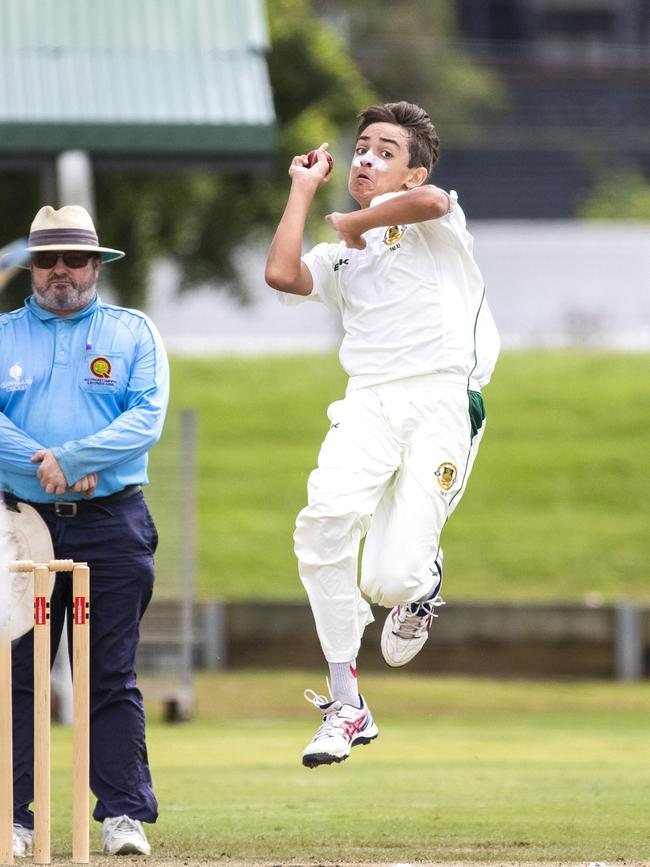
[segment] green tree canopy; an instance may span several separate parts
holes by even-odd
[[[316,147],[326,140],[335,145],[341,131],[374,96],[343,44],[319,18],[314,16],[308,0],[267,0],[271,39],[268,61],[277,119],[277,146],[271,170],[253,175],[201,171],[165,172],[106,171],[96,175],[97,228],[104,242],[127,252],[126,258],[105,272],[122,303],[143,307],[152,264],[160,255],[169,257],[179,263],[183,288],[203,284],[225,285],[245,301],[246,292],[237,275],[236,253],[250,243],[252,236],[277,224],[288,192],[288,168],[292,156]],[[4,236],[8,241],[18,224],[25,235],[39,205],[37,180],[22,173],[3,176],[0,181],[6,218]],[[29,282],[21,277],[1,299],[5,310],[17,304],[29,291]],[[323,214],[332,209],[339,187],[330,182],[318,197]]]
[[[440,133],[443,145],[475,141],[482,130],[484,120],[507,106],[506,90],[494,72],[476,64],[464,49],[459,33],[457,0],[399,0],[355,0],[354,5],[344,0],[333,0],[324,6],[313,0],[315,9],[322,9],[332,27],[347,35],[352,56],[365,76],[384,102],[405,99],[419,104],[427,110]]]
[[[31,223],[38,207],[38,176],[17,171],[0,176],[0,193],[2,204],[0,212],[0,247],[20,237],[26,237]],[[9,310],[17,308],[30,293],[30,284],[29,275],[27,271],[17,275],[0,293],[0,310]]]
[[[156,255],[169,255],[180,265],[183,287],[221,283],[245,301],[247,288],[240,283],[235,256],[258,232],[271,229],[279,219],[288,192],[288,168],[292,156],[318,146],[324,139],[334,144],[341,129],[373,95],[344,46],[319,19],[312,15],[308,0],[267,0],[271,35],[271,50],[268,61],[278,127],[277,147],[271,171],[252,175],[191,171],[180,174],[153,174],[111,173],[98,177],[97,200],[102,203],[102,232],[115,245],[129,251],[129,266],[115,269],[112,278],[121,298],[142,305],[150,267]],[[337,186],[329,184],[320,198],[321,208],[331,210]]]
[[[237,273],[237,254],[262,233],[268,234],[277,223],[285,203],[289,183],[287,172],[291,158],[328,140],[338,166],[330,182],[321,192],[308,229],[313,239],[328,231],[321,216],[340,205],[346,189],[348,153],[337,153],[337,145],[355,124],[357,112],[372,102],[405,99],[422,103],[442,130],[443,144],[475,130],[481,113],[498,102],[499,90],[494,78],[477,70],[461,52],[455,37],[455,4],[450,0],[388,2],[384,0],[358,0],[354,5],[332,2],[324,6],[310,0],[267,0],[271,39],[268,63],[277,119],[277,146],[271,169],[252,175],[201,171],[165,172],[100,172],[96,177],[97,227],[104,243],[127,251],[127,257],[105,272],[122,304],[144,307],[152,263],[164,255],[179,264],[183,288],[199,285],[225,286],[245,302],[246,290]],[[21,226],[25,235],[39,202],[36,181],[23,175],[4,176],[0,181],[7,224]],[[29,292],[29,282],[21,277],[1,299],[4,309]]]
[[[627,168],[609,172],[598,180],[589,195],[577,211],[577,217],[588,220],[615,220],[646,221],[650,220],[650,185],[640,168]]]

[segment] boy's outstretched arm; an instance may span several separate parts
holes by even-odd
[[[374,206],[347,213],[335,212],[325,217],[339,237],[351,249],[363,249],[367,245],[361,234],[371,229],[385,226],[416,223],[438,218],[448,213],[450,208],[450,199],[447,193],[440,188],[427,184],[404,192]]]
[[[325,155],[328,145],[324,142],[318,150],[318,161],[310,168],[305,167],[306,155],[300,155],[293,158],[289,171],[291,179],[291,187],[286,207],[277,229],[268,254],[265,272],[265,278],[268,285],[279,291],[301,295],[310,295],[313,286],[311,273],[301,260],[304,227],[310,205],[317,190],[328,181],[329,165]]]

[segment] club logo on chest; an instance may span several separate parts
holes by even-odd
[[[110,362],[107,358],[99,356],[93,359],[90,364],[90,369],[93,375],[104,380],[110,378],[112,368]]]
[[[399,248],[399,243],[406,233],[408,227],[403,225],[401,226],[394,225],[396,226],[390,226],[386,229],[383,239],[384,245],[389,247],[392,250]]]

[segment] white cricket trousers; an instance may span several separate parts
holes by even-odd
[[[324,655],[330,664],[356,659],[365,626],[374,619],[364,593],[372,602],[388,607],[417,600],[430,593],[438,579],[437,558],[442,528],[463,494],[484,428],[481,396],[454,382],[444,382],[432,374],[349,391],[344,398],[327,408],[331,426],[319,452],[318,465],[308,480],[308,505],[298,514],[294,539],[300,577],[307,591]],[[357,581],[359,545],[366,533],[359,588]]]

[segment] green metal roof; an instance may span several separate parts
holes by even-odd
[[[230,156],[237,152],[268,153],[273,143],[274,112],[265,54],[269,46],[263,0],[0,0],[0,31],[4,48],[0,54],[0,153],[50,153],[72,148],[106,153],[205,154]]]

